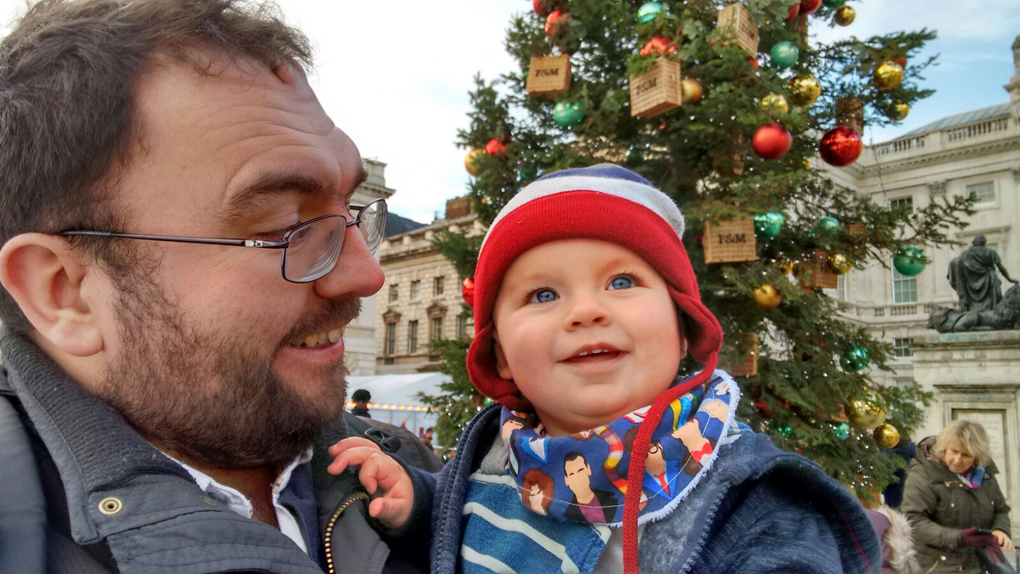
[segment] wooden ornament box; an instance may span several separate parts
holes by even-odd
[[[796,268],[796,275],[803,287],[810,288],[838,288],[838,275],[833,272],[829,266],[828,261],[829,254],[825,250],[816,249],[809,252],[807,260],[798,264]]]
[[[631,115],[636,117],[649,118],[679,107],[682,101],[681,86],[681,72],[680,63],[663,58],[659,58],[652,69],[642,75],[630,77],[630,91]]]
[[[705,263],[743,262],[757,260],[756,241],[753,218],[742,218],[715,224],[706,221],[704,228],[703,242],[705,259]]]
[[[531,57],[526,84],[526,90],[530,95],[547,98],[554,98],[568,93],[571,81],[571,66],[567,55],[545,57]]]
[[[753,57],[757,57],[758,52],[759,36],[758,29],[752,18],[749,10],[741,4],[737,3],[726,6],[720,10],[718,16],[718,27],[725,39],[723,46],[735,43]]]
[[[841,98],[836,101],[835,108],[836,124],[842,126],[850,127],[856,131],[859,135],[863,135],[864,117],[864,104],[860,99],[854,98]]]
[[[751,333],[746,335],[747,338],[750,342],[749,352],[744,358],[743,362],[739,364],[731,366],[729,370],[730,374],[734,376],[754,376],[758,373],[759,339],[757,334]]]

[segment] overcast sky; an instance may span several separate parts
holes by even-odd
[[[311,80],[327,113],[357,142],[363,156],[387,162],[387,186],[398,190],[390,202],[392,211],[425,223],[444,210],[445,200],[464,193],[468,178],[463,166],[465,151],[454,146],[457,128],[467,126],[468,94],[476,71],[490,79],[514,67],[503,48],[504,36],[512,14],[531,10],[532,0],[364,1],[278,0],[288,20],[303,29],[315,43],[317,68]],[[934,96],[916,105],[902,125],[884,130],[866,129],[865,141],[882,142],[944,116],[1008,101],[1008,95],[1002,88],[1014,73],[1010,46],[1020,30],[1019,0],[985,0],[979,4],[964,0],[871,0],[851,3],[858,15],[851,27],[830,29],[822,21],[813,21],[810,29],[817,42],[852,35],[862,37],[895,31],[928,28],[937,30],[940,38],[929,46],[930,53],[941,53],[940,66],[929,71],[924,86],[937,90]],[[23,8],[24,0],[0,0],[0,23],[9,23]]]

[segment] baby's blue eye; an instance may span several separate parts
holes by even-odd
[[[529,300],[532,303],[547,303],[555,300],[559,297],[552,289],[539,289],[532,294]]]
[[[614,290],[627,289],[633,287],[634,285],[633,279],[627,276],[620,276],[613,278],[609,286],[609,290]]]

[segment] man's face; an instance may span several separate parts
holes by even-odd
[[[137,268],[110,272],[110,303],[95,310],[102,317],[107,365],[99,392],[151,441],[196,463],[232,468],[287,463],[340,414],[345,394],[342,329],[359,313],[359,299],[377,292],[384,277],[357,230],[348,227],[340,260],[332,272],[311,284],[288,283],[281,275],[281,250],[147,242],[137,245],[145,258]],[[133,233],[206,237],[280,239],[279,231],[323,214],[348,214],[348,203],[362,173],[361,157],[352,141],[329,120],[296,65],[275,72],[252,63],[242,70],[213,59],[214,75],[204,76],[158,57],[152,71],[142,78],[136,95],[141,142],[119,182],[119,200]]]
[[[621,246],[594,240],[562,240],[534,247],[516,259],[506,273],[495,304],[494,319],[497,335],[497,360],[502,378],[512,379],[532,405],[550,434],[566,434],[593,428],[649,404],[673,382],[682,354],[678,317],[664,279],[643,259]]]
[[[591,469],[583,457],[579,457],[572,460],[566,461],[564,465],[565,483],[575,495],[587,493],[590,488],[590,481]]]

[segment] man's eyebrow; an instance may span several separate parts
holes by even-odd
[[[314,196],[325,200],[336,199],[337,190],[325,184],[317,178],[289,173],[277,173],[264,174],[243,187],[230,198],[220,212],[219,218],[229,225],[237,222],[248,216],[259,207],[280,194],[296,192],[303,195]],[[368,172],[362,167],[354,178],[353,183],[343,196],[345,200],[350,198],[356,188],[367,180]]]

